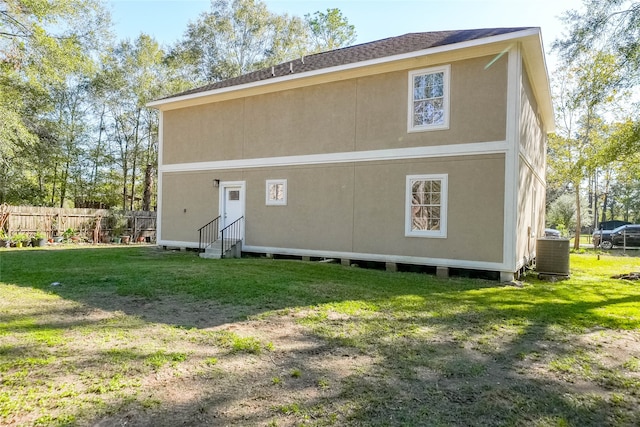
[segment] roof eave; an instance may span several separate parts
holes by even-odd
[[[278,77],[227,87],[157,100],[147,103],[148,107],[164,110],[172,109],[172,104],[183,104],[190,101],[202,101],[206,98],[237,91],[241,91],[262,86],[273,85],[284,82],[358,68],[440,53],[479,46],[536,36],[540,39],[540,31],[537,27],[524,30],[467,41],[429,48],[397,55],[352,63]]]
[[[547,133],[551,133],[555,132],[555,117],[548,72],[542,36],[539,30],[522,40],[524,58],[531,80],[531,82]]]

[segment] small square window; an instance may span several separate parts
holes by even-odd
[[[277,180],[266,180],[266,205],[287,205],[287,179],[279,179]]]

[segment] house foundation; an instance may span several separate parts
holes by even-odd
[[[500,281],[503,282],[509,282],[513,281],[515,277],[514,274],[515,273],[504,272],[500,272]]]
[[[436,270],[436,276],[439,278],[449,278],[449,268],[447,267],[437,267]]]

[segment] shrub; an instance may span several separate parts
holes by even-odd
[[[11,237],[11,241],[15,243],[25,243],[29,242],[29,237],[24,233],[16,233]]]

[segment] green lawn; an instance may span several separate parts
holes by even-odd
[[[587,255],[571,255],[571,280],[543,283],[530,274],[520,286],[505,286],[495,282],[457,278],[442,280],[425,274],[384,272],[320,263],[264,259],[202,260],[192,253],[166,252],[146,247],[0,251],[0,425],[207,425],[593,425],[640,425],[640,283],[613,279],[610,275],[640,270],[640,258]]]

